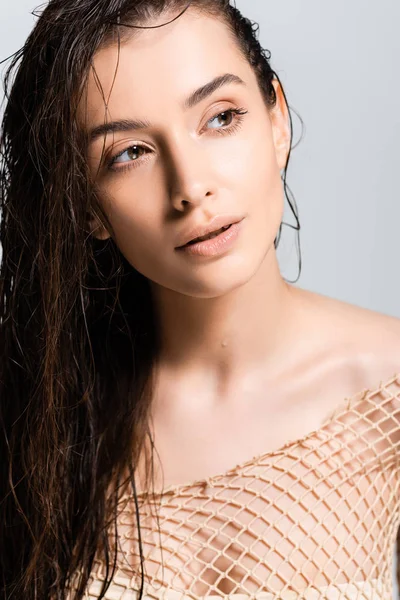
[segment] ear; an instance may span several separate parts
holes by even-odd
[[[90,218],[88,218],[88,226],[90,234],[94,236],[97,240],[106,240],[111,236],[104,224],[100,220],[98,216],[91,214]]]
[[[272,82],[274,86],[276,97],[276,104],[270,113],[275,151],[277,162],[280,170],[285,168],[290,147],[290,134],[289,113],[288,109],[281,86],[275,78]]]

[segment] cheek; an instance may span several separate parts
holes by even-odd
[[[133,266],[151,254],[154,248],[160,242],[161,216],[157,212],[157,203],[153,197],[153,202],[143,202],[144,194],[139,194],[135,189],[135,196],[132,192],[132,186],[127,175],[126,184],[118,184],[118,189],[108,189],[108,195],[109,199],[106,210],[115,234],[115,243],[125,257]]]
[[[232,158],[230,162],[231,180],[234,184],[234,188],[239,192],[238,201],[244,201],[251,212],[261,210],[279,215],[283,209],[283,191],[280,171],[276,156],[270,124],[264,120],[262,126],[244,141],[240,155]]]
[[[233,181],[240,186],[241,182],[249,189],[256,190],[260,190],[260,185],[265,193],[268,188],[276,184],[277,179],[280,179],[280,171],[277,163],[271,125],[268,117],[260,111],[260,118],[254,118],[247,134],[241,137],[241,141],[239,149],[235,154],[230,156],[229,165],[231,181]]]
[[[243,178],[247,177],[247,203],[249,214],[253,222],[253,232],[256,238],[263,240],[267,243],[268,247],[272,244],[277,234],[284,215],[284,193],[280,170],[278,165],[269,121],[256,133],[252,147],[252,152],[247,156],[243,170]]]

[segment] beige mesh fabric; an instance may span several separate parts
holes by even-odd
[[[345,599],[392,600],[393,551],[400,520],[399,468],[400,426],[400,372],[373,390],[364,390],[351,398],[346,398],[323,422],[319,429],[239,465],[224,473],[183,485],[170,486],[147,497],[143,491],[138,495],[145,576],[144,598],[170,600],[231,598],[235,600],[288,600]],[[105,596],[109,600],[131,600],[139,598],[141,567],[133,495],[126,492],[122,499],[119,521],[119,570]],[[86,598],[97,599],[104,575],[104,567],[97,561]]]

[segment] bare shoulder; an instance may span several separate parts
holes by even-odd
[[[350,388],[356,391],[365,388],[374,389],[382,382],[388,381],[392,377],[400,373],[400,318],[388,315],[320,294],[305,290],[300,290],[299,294],[306,313],[312,316],[312,330],[319,332],[324,344],[331,349],[332,362],[341,366],[340,374],[347,380]],[[336,373],[334,368],[331,373]]]

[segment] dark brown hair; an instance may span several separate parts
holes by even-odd
[[[126,484],[132,485],[137,507],[134,467],[150,439],[149,416],[154,370],[158,354],[157,326],[148,280],[127,262],[111,238],[103,242],[90,235],[87,221],[95,215],[113,230],[98,202],[95,185],[90,179],[85,153],[86,139],[76,115],[96,50],[133,33],[133,27],[150,23],[152,18],[169,13],[181,15],[188,6],[223,20],[255,73],[267,106],[274,107],[276,100],[272,79],[279,79],[269,64],[270,54],[259,45],[256,26],[225,0],[58,0],[49,1],[23,47],[14,54],[4,77],[6,103],[0,138],[1,263],[0,284],[0,541],[0,598],[24,600],[64,599],[75,572],[82,573],[76,599],[82,598],[96,553],[100,545],[107,568],[115,564],[107,533],[110,522],[115,524],[118,499]],[[296,206],[286,182],[287,163],[282,178],[286,196],[299,228]],[[151,460],[147,460],[147,484],[151,481]],[[107,571],[106,586],[115,571]],[[281,225],[274,247],[280,242]]]

